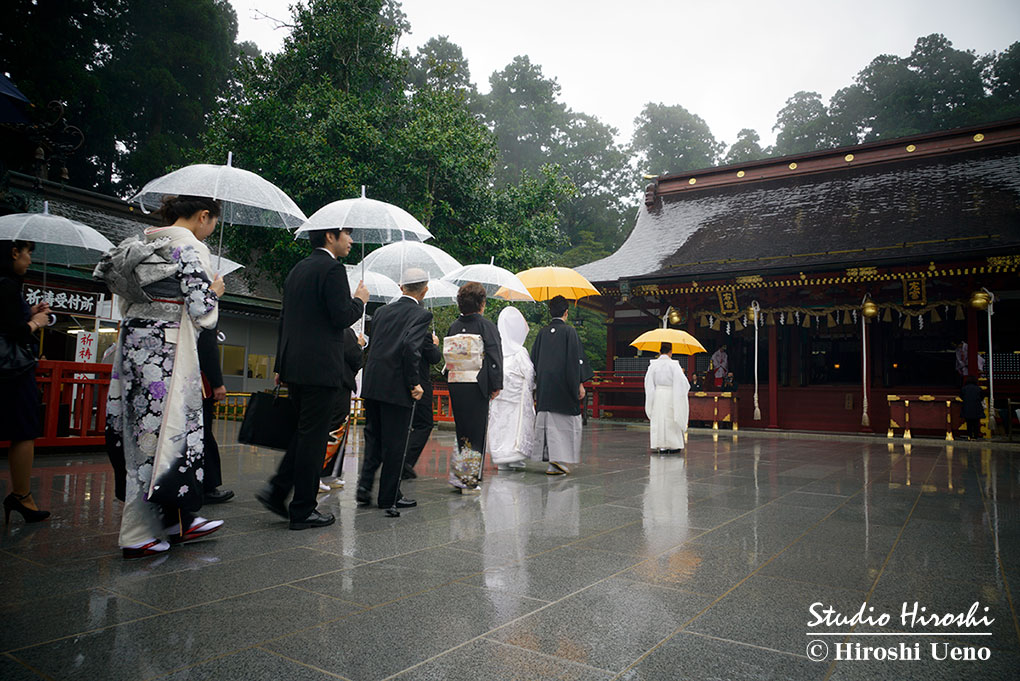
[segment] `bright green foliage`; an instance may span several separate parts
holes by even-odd
[[[707,124],[701,117],[690,112],[680,105],[669,105],[649,102],[635,120],[633,147],[639,156],[641,169],[653,174],[669,174],[711,167],[717,163],[724,149],[724,145],[716,141]]]

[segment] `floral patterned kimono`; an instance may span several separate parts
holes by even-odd
[[[209,252],[186,227],[147,228],[144,240],[132,237],[107,254],[97,267],[94,276],[104,279],[112,291],[121,297],[122,327],[115,357],[107,406],[107,437],[114,467],[118,469],[118,493],[125,501],[119,544],[126,547],[162,535],[163,527],[177,523],[180,517],[172,510],[195,511],[202,505],[203,427],[202,392],[197,350],[198,327],[214,328],[218,314],[217,296],[210,290]]]

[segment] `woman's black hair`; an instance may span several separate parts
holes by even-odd
[[[31,252],[34,251],[35,246],[34,242],[25,240],[0,240],[0,276],[12,278],[18,278],[13,269],[14,258],[11,256],[12,250],[17,249],[19,252],[27,249]]]
[[[484,288],[479,282],[467,282],[458,289],[457,300],[458,308],[461,314],[471,314],[480,312],[486,300],[486,293]]]
[[[219,202],[210,198],[185,195],[178,196],[165,196],[162,201],[160,214],[167,225],[171,225],[181,218],[189,218],[203,210],[208,210],[213,217],[219,218],[221,214],[221,208]]]

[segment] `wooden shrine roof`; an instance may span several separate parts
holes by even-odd
[[[660,177],[649,188],[632,234],[614,255],[578,268],[589,280],[602,284],[630,278],[651,281],[794,272],[822,268],[923,263],[961,257],[1020,253],[1020,120],[999,124],[712,169],[694,173]]]

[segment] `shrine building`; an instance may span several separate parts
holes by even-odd
[[[724,344],[737,387],[723,396],[710,384],[699,397],[692,389],[692,419],[738,423],[740,427],[833,431],[903,432],[913,430],[965,436],[955,400],[965,374],[978,375],[986,393],[994,393],[1000,429],[1017,419],[1012,399],[1020,396],[1020,153],[1020,119],[992,124],[658,177],[647,187],[633,232],[615,254],[578,268],[603,294],[581,302],[605,315],[607,323],[606,371],[595,379],[596,416],[643,417],[643,390],[639,383],[650,356],[641,356],[628,344],[642,332],[669,323],[694,335],[709,352],[682,359],[689,376],[706,372],[711,353]],[[755,419],[755,350],[756,345],[759,418]],[[694,402],[711,400],[710,415]]]

